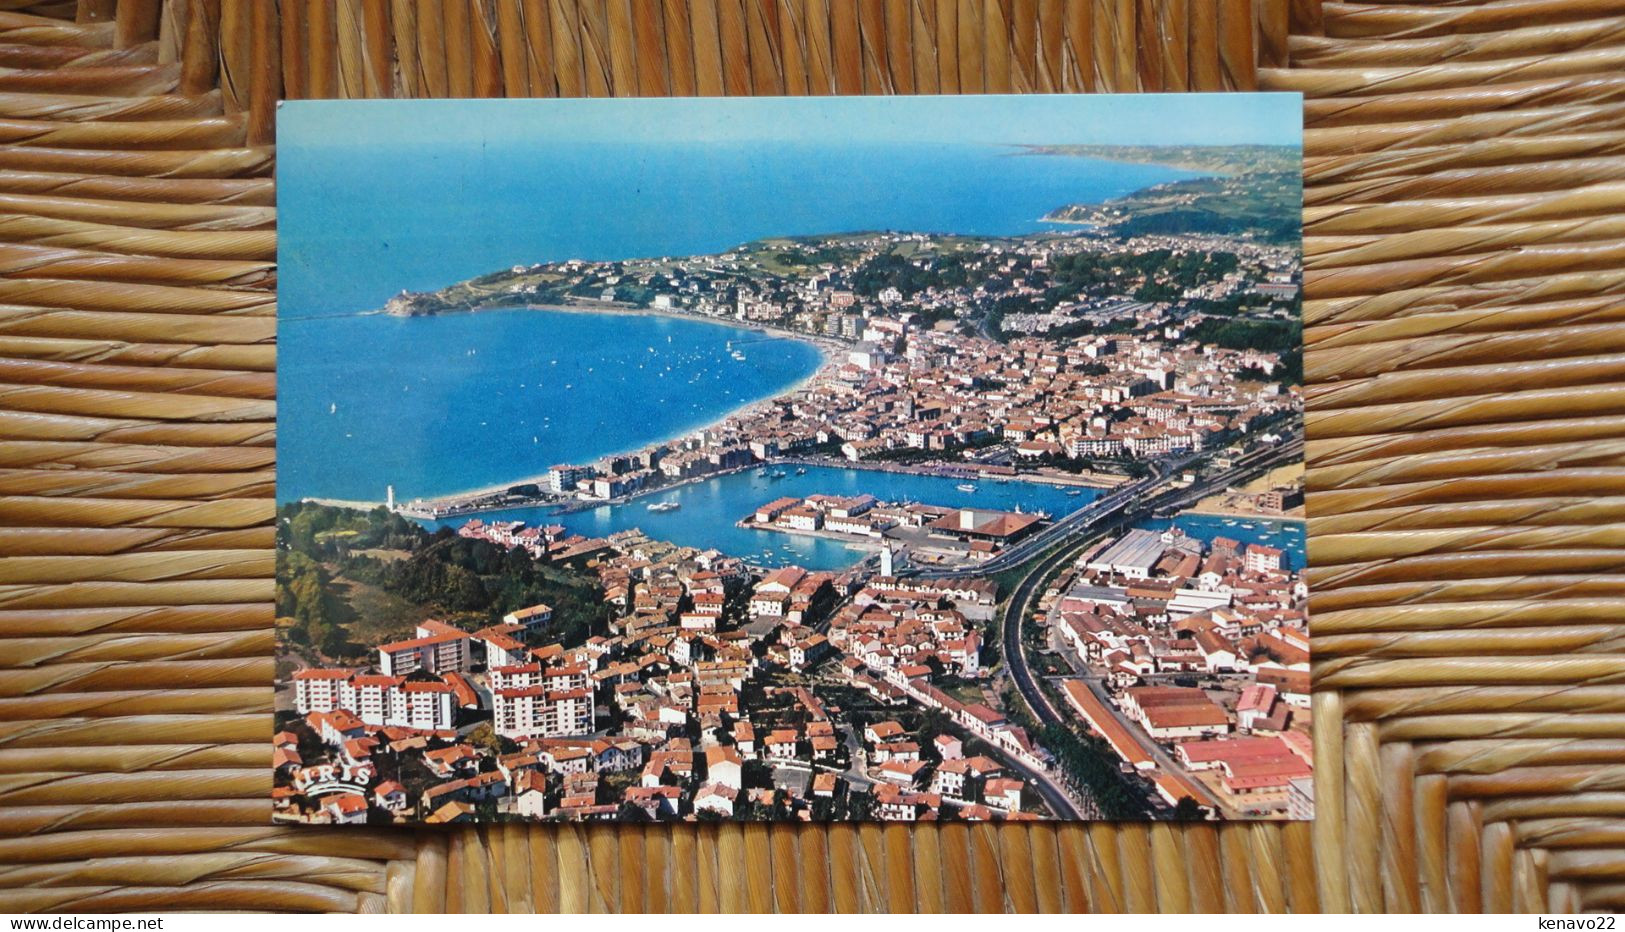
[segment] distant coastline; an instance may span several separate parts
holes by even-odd
[[[754,320],[741,320],[680,306],[656,307],[648,296],[634,291],[632,300],[617,300],[614,288],[605,288],[603,299],[564,292],[555,266],[602,265],[602,261],[572,261],[514,266],[424,292],[402,291],[382,307],[360,313],[367,316],[434,317],[497,311],[535,310],[577,315],[630,316],[696,321],[810,345],[821,355],[816,368],[790,386],[738,405],[687,428],[604,452],[562,460],[577,464],[640,452],[749,415],[833,379],[851,343],[820,333],[808,333]],[[1020,154],[1064,156],[1158,166],[1199,174],[1220,175],[1238,172],[1243,161],[1277,160],[1301,150],[1283,146],[1050,146],[1026,145],[1017,147]],[[459,510],[472,500],[504,494],[515,486],[548,484],[546,472],[458,491],[415,494],[407,490],[407,500],[425,504],[455,503]],[[750,265],[759,256],[748,249],[779,241],[821,243],[882,234],[861,232],[800,237],[767,238],[733,248],[746,251],[747,274],[783,274],[776,266]],[[1035,222],[1098,230],[1103,227],[1093,219],[1065,215],[1077,205],[1062,205]],[[967,238],[980,242],[1015,240],[1032,237],[1075,235],[1069,230]],[[961,239],[954,234],[918,234],[936,239]],[[626,444],[628,431],[621,431],[616,444]],[[1130,197],[1158,188],[1154,185],[1136,190]],[[500,466],[486,474],[501,474]]]
[[[1018,144],[1019,154],[1087,158],[1124,164],[1151,165],[1213,176],[1233,176],[1261,170],[1280,170],[1292,168],[1301,160],[1301,146],[1271,145],[1196,146],[1176,145],[1040,144]]]

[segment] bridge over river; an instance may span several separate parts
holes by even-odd
[[[1036,534],[1007,548],[988,561],[969,568],[923,568],[911,574],[926,578],[939,578],[996,573],[1022,564],[1076,534],[1112,529],[1149,516],[1159,510],[1183,508],[1225,488],[1241,484],[1274,467],[1303,455],[1302,436],[1295,436],[1282,443],[1245,453],[1229,468],[1182,487],[1175,483],[1175,477],[1203,454],[1193,453],[1165,461],[1155,474],[1117,487],[1079,509],[1061,518]]]

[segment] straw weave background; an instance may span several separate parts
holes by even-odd
[[[1625,0],[1437,0],[1425,3],[1210,0],[0,0],[0,650],[0,910],[204,909],[817,910],[1568,910],[1625,904],[1625,312]],[[278,97],[1214,90],[1260,87],[1305,92],[1312,577],[1320,818],[1312,825],[501,827],[445,833],[297,830],[269,827],[274,317],[273,105]]]

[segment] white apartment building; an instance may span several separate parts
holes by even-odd
[[[319,669],[301,671],[293,676],[296,709],[302,715],[345,710],[355,715],[363,724],[374,727],[390,726],[429,730],[446,730],[454,727],[455,702],[453,688],[445,682],[428,680],[408,681],[403,677],[362,673],[354,670]]]
[[[422,669],[431,673],[466,672],[471,664],[471,635],[437,620],[427,620],[417,626],[415,638],[382,645],[378,648],[378,665],[381,672],[389,676],[404,676]]]
[[[493,669],[491,679],[494,727],[498,734],[515,739],[534,737],[558,737],[587,734],[593,731],[596,714],[593,690],[588,669],[584,663],[543,669],[538,662]]]

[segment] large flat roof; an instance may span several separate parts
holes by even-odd
[[[1142,529],[1134,529],[1090,561],[1091,565],[1104,566],[1130,566],[1148,570],[1158,561],[1166,547],[1159,533]]]

